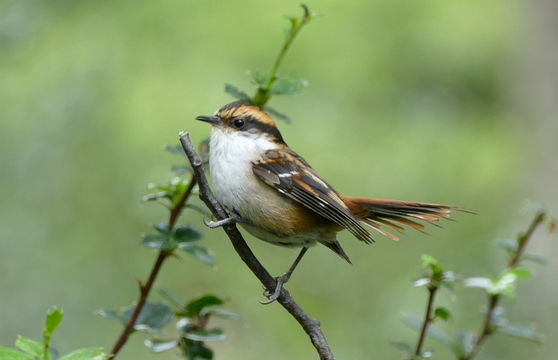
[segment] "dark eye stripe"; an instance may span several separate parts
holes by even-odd
[[[285,143],[280,132],[276,127],[260,121],[252,116],[247,116],[249,117],[245,117],[246,121],[246,125],[243,130],[253,129],[257,129],[264,133],[271,135],[276,141],[281,143]]]

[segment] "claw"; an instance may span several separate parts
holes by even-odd
[[[268,298],[268,300],[260,301],[261,304],[270,304],[278,299],[284,284],[287,283],[298,264],[308,249],[307,247],[303,247],[295,260],[287,272],[280,276],[274,278],[276,282],[276,286],[274,292],[272,293],[267,289],[265,290],[263,295]]]
[[[267,300],[259,301],[260,303],[265,305],[270,304],[277,300],[278,296],[279,297],[284,284],[287,282],[290,274],[285,274],[283,275],[275,278],[276,282],[276,286],[274,292],[272,293],[267,289],[265,290],[263,295],[269,299]]]
[[[230,224],[235,223],[239,221],[238,217],[233,215],[225,219],[220,220],[216,221],[211,221],[204,218],[203,221],[206,226],[210,228],[215,228],[224,226]]]

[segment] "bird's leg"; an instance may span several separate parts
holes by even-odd
[[[206,226],[210,228],[215,228],[224,226],[229,224],[236,223],[240,221],[240,217],[234,213],[233,214],[228,217],[228,218],[216,221],[210,221],[204,218],[203,221]]]
[[[264,295],[269,299],[264,301],[260,301],[261,304],[269,304],[275,301],[279,296],[282,288],[285,283],[287,283],[295,269],[309,248],[304,246],[293,263],[290,267],[287,272],[280,276],[275,277],[276,285],[274,292],[272,294],[269,290],[265,290]]]

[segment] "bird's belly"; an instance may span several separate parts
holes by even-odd
[[[324,234],[316,231],[304,232],[295,233],[289,236],[279,236],[275,233],[259,227],[246,223],[242,223],[241,226],[252,235],[259,239],[275,245],[290,247],[307,247],[315,245],[319,241],[334,241],[335,236],[324,237]]]

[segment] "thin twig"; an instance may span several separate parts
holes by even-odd
[[[277,300],[299,323],[310,338],[321,360],[334,360],[335,358],[329,347],[321,328],[318,320],[311,317],[298,305],[287,290],[282,288],[279,296]],[[183,148],[192,166],[199,185],[200,198],[207,206],[218,220],[224,219],[229,216],[224,209],[214,196],[210,188],[202,166],[202,161],[197,153],[186,132],[180,132],[180,140]],[[266,288],[272,291],[276,288],[276,281],[257,259],[234,224],[222,226],[234,248],[242,260]]]
[[[435,296],[439,288],[438,286],[434,285],[429,285],[428,290],[429,295],[425,315],[415,350],[415,356],[421,356],[422,352],[422,347],[424,343],[428,329],[434,319],[432,315],[432,310],[434,302]]]
[[[538,212],[535,216],[527,231],[523,234],[519,236],[518,241],[518,247],[515,253],[515,256],[512,257],[509,262],[508,267],[511,268],[515,267],[518,263],[520,259],[524,252],[526,246],[529,240],[536,229],[545,219],[545,212]]]
[[[490,336],[494,331],[493,320],[495,308],[496,309],[501,298],[501,295],[497,294],[489,294],[488,305],[482,327],[477,336],[472,349],[469,353],[462,355],[458,360],[471,360],[476,356],[488,336]],[[518,246],[508,264],[508,269],[514,268],[520,261],[528,242],[536,229],[544,220],[545,216],[545,212],[538,212],[535,216],[528,229],[525,233],[520,235],[518,239]]]
[[[142,310],[145,305],[149,294],[164,262],[174,252],[170,250],[161,250],[159,252],[145,284],[139,282],[139,296],[137,300],[133,311],[128,321],[120,334],[111,351],[108,359],[114,359],[123,346],[125,345]],[[168,227],[169,231],[172,231],[184,207],[184,205],[190,196],[197,182],[196,177],[193,175],[187,187],[175,206],[171,209],[168,222]]]
[[[291,26],[279,53],[273,63],[264,86],[259,86],[251,101],[255,105],[263,108],[263,106],[270,100],[272,86],[277,79],[277,72],[285,56],[291,45],[300,31],[311,19],[312,15],[309,9],[305,4],[300,4],[303,9],[303,14],[299,21],[299,19],[294,17],[294,22]]]

